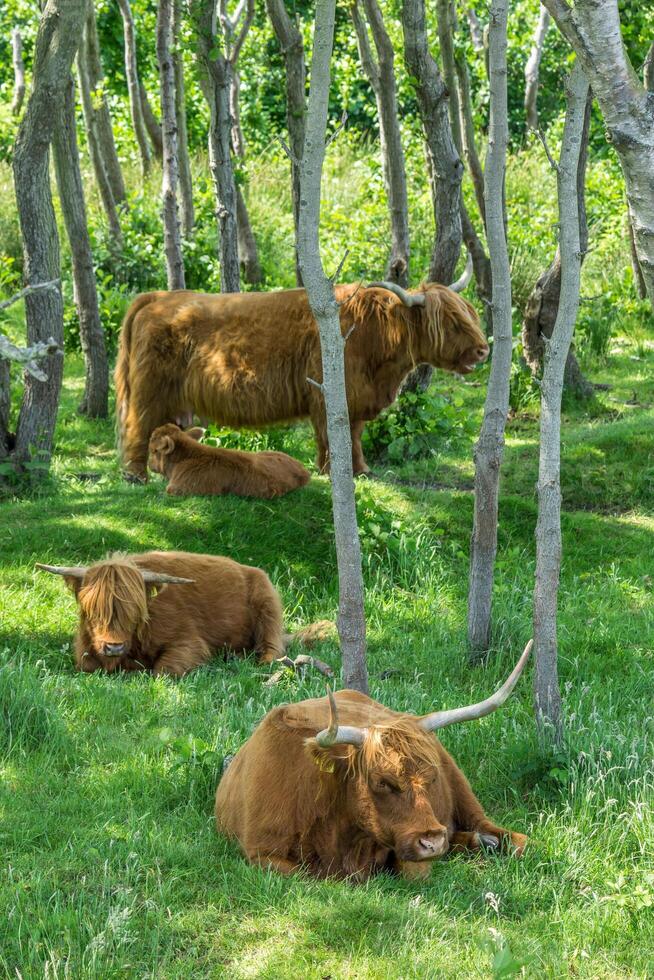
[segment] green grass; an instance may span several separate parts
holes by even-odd
[[[337,596],[328,482],[316,475],[307,489],[278,501],[167,499],[157,478],[145,488],[122,483],[114,455],[112,424],[83,421],[74,412],[82,383],[80,361],[69,358],[52,475],[42,490],[25,496],[7,494],[0,503],[0,970],[5,976],[93,977],[422,978],[503,976],[498,955],[504,943],[529,977],[650,977],[654,959],[653,660],[652,554],[654,549],[654,354],[630,339],[592,374],[614,385],[590,411],[567,406],[564,430],[564,561],[560,598],[560,664],[567,732],[565,749],[554,758],[541,750],[535,736],[529,674],[503,712],[442,734],[492,818],[533,838],[523,860],[451,858],[437,864],[428,883],[413,884],[383,877],[363,886],[283,878],[251,868],[213,828],[213,797],[224,754],[235,751],[265,712],[277,702],[321,694],[321,677],[288,678],[275,688],[262,685],[267,673],[250,660],[218,662],[178,682],[163,678],[79,676],[72,669],[70,644],[76,621],[75,604],[59,579],[34,571],[34,562],[87,563],[114,549],[178,548],[223,554],[264,567],[282,593],[290,626],[335,615]],[[448,440],[433,458],[399,468],[377,463],[378,480],[356,483],[363,542],[372,695],[393,707],[417,712],[479,698],[503,678],[531,632],[538,424],[532,411],[511,420],[505,461],[494,616],[494,651],[485,667],[469,668],[465,656],[465,617],[472,496],[471,437]],[[438,390],[463,394],[465,411],[479,419],[485,388],[438,375]],[[309,432],[300,425],[284,441],[305,462],[313,457]],[[319,655],[339,667],[337,646],[325,643]]]

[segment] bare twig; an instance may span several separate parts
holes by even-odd
[[[531,132],[538,138],[542,145],[546,154],[550,166],[558,175],[559,171],[559,165],[554,158],[549,148],[546,137],[542,129],[530,127],[529,130]]]
[[[32,293],[41,290],[45,290],[57,288],[60,284],[60,279],[57,279],[42,283],[27,286],[13,296],[6,300],[0,302],[0,310],[4,310]]]
[[[308,383],[315,387],[320,391],[322,392],[324,391],[323,384],[318,382],[313,379],[309,377],[306,378],[307,383]]]
[[[275,138],[281,146],[284,152],[293,165],[299,166],[299,160],[292,151],[289,146],[281,136],[277,135]]]
[[[30,347],[21,348],[11,343],[7,337],[0,333],[0,359],[14,361],[22,364],[27,372],[38,380],[43,382],[47,381],[47,375],[42,371],[37,362],[53,354],[59,354],[63,357],[63,351],[59,344],[51,337],[45,342],[41,341]]]
[[[334,674],[333,669],[326,663],[310,655],[303,654],[298,656],[293,660],[287,656],[275,660],[274,663],[280,667],[275,673],[271,675],[265,683],[265,686],[274,686],[283,678],[289,669],[299,674],[303,668],[311,667],[326,677],[333,678]]]
[[[354,322],[347,332],[344,337],[343,340],[344,346],[347,341],[358,325]]]
[[[326,139],[325,146],[326,150],[337,137],[344,128],[346,124],[348,119],[348,115],[347,110],[344,110],[339,124],[332,134]]]
[[[350,251],[347,247],[337,268],[333,274],[329,278],[334,284],[339,277]]]

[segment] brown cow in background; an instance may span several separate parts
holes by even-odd
[[[118,429],[123,465],[131,475],[145,480],[149,436],[159,425],[194,413],[223,425],[257,427],[311,417],[318,446],[318,467],[323,471],[328,464],[325,413],[322,393],[306,379],[322,380],[319,333],[303,288],[273,292],[208,295],[189,291],[155,292],[138,296],[128,310],[122,328],[115,376]],[[392,403],[405,376],[421,362],[464,374],[486,359],[489,349],[473,306],[446,285],[426,284],[410,293],[391,283],[362,288],[354,284],[336,287],[343,335],[348,335],[345,351],[345,370],[355,475],[369,471],[360,445],[364,424]]]
[[[143,671],[180,676],[210,660],[216,652],[227,648],[235,652],[255,651],[261,664],[281,658],[288,641],[303,638],[303,630],[291,636],[283,634],[282,602],[267,575],[260,569],[239,564],[228,558],[182,552],[154,551],[130,556],[116,556],[88,567],[66,567],[37,564],[38,568],[63,576],[77,598],[80,617],[79,627],[75,639],[75,662],[78,669],[87,672]],[[316,623],[306,629],[309,640],[317,638]]]
[[[347,690],[322,698],[277,707],[269,712],[229,765],[216,793],[216,827],[238,841],[249,862],[287,874],[302,869],[318,877],[349,877],[361,881],[382,870],[396,871],[407,877],[428,877],[433,860],[448,852],[505,848],[521,854],[527,837],[502,828],[489,819],[451,756],[431,733],[454,722],[476,719],[498,708],[511,693],[527,661],[532,645],[531,640],[509,678],[494,695],[479,704],[419,717],[390,710],[357,691]]]
[[[267,499],[281,496],[306,485],[310,479],[310,474],[299,462],[283,452],[271,451],[247,452],[203,445],[197,441],[203,434],[203,429],[195,428],[183,431],[175,424],[170,423],[155,429],[149,440],[148,463],[150,469],[165,476],[168,481],[167,493],[175,495],[195,494],[206,495],[219,495],[231,493],[241,496]]]

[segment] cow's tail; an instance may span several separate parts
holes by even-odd
[[[118,352],[114,375],[116,398],[116,438],[119,452],[122,456],[125,423],[129,410],[131,393],[130,388],[130,367],[134,319],[141,310],[159,296],[159,293],[144,293],[134,300],[127,311],[122,324],[120,335]]]
[[[322,641],[335,638],[336,634],[336,628],[334,622],[327,620],[320,620],[300,629],[293,633],[285,633],[283,638],[285,651],[292,644],[300,643],[303,647],[310,648]]]

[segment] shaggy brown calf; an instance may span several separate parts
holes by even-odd
[[[475,719],[496,709],[505,701],[518,679],[531,650],[531,641],[507,681],[494,695],[480,704],[419,717],[390,710],[357,691],[345,690],[326,697],[278,707],[269,712],[229,765],[217,789],[215,814],[218,829],[238,841],[249,862],[287,874],[302,868],[317,877],[349,877],[362,881],[383,869],[396,871],[407,877],[427,877],[433,860],[447,852],[505,848],[521,854],[527,838],[495,824],[486,815],[462,772],[432,732],[453,722]]]
[[[210,660],[216,652],[227,648],[235,652],[255,651],[261,663],[268,663],[282,656],[290,637],[283,635],[282,603],[267,575],[260,569],[239,564],[227,558],[178,552],[155,551],[126,557],[113,557],[89,567],[61,567],[38,564],[37,567],[63,576],[75,594],[81,618],[75,640],[75,662],[79,671],[143,670],[180,676]],[[303,639],[301,631],[292,638]]]
[[[303,288],[273,292],[208,295],[183,290],[143,294],[134,300],[123,323],[115,375],[117,417],[123,464],[130,474],[145,480],[149,436],[155,428],[171,420],[188,418],[192,413],[224,425],[258,427],[310,416],[317,440],[319,469],[327,468],[327,441],[323,394],[306,379],[322,380],[319,333]],[[345,347],[345,372],[355,474],[368,472],[361,446],[361,436],[366,420],[373,419],[394,400],[403,380],[416,364],[423,362],[465,375],[488,356],[488,346],[472,304],[444,285],[426,284],[410,293],[391,283],[361,288],[357,285],[337,286],[342,333],[349,336]]]
[[[267,451],[254,453],[201,445],[197,440],[203,432],[196,427],[183,432],[175,423],[157,427],[150,437],[148,463],[150,469],[165,476],[168,480],[167,493],[177,495],[193,494],[218,495],[229,493],[247,497],[270,498],[284,495],[307,484],[311,475],[300,463],[283,452]]]

